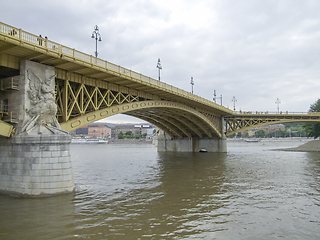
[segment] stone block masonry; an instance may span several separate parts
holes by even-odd
[[[12,138],[0,138],[0,191],[6,193],[13,193],[17,195],[38,196],[45,196],[55,194],[60,194],[74,191],[74,184],[71,161],[70,154],[70,147],[71,137],[68,135],[52,135],[40,136],[16,136]]]
[[[8,138],[0,137],[0,192],[36,197],[65,193],[74,191],[74,182],[71,164],[70,151],[71,136],[66,132],[61,130],[56,118],[57,107],[55,103],[55,71],[53,67],[43,65],[35,62],[25,61],[20,62],[20,70],[19,91],[5,93],[10,110],[18,113],[18,122],[15,126],[16,130],[14,137]]]

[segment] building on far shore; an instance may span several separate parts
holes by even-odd
[[[109,124],[99,123],[93,123],[95,124],[90,124],[81,128],[77,129],[73,133],[73,135],[79,135],[91,137],[104,138],[114,138],[112,139],[118,138],[118,135],[121,131],[124,135],[127,132],[132,132],[134,135],[139,134],[145,134],[148,136],[154,135],[153,134],[157,128],[154,125],[150,124],[112,124],[112,126],[109,126]]]
[[[284,131],[285,131],[285,126],[282,124],[274,124],[272,125],[262,126],[258,129],[260,130],[264,130],[266,134],[271,133],[269,132],[281,131],[279,130]]]
[[[92,124],[88,125],[88,136],[91,137],[112,138],[111,137],[111,128],[103,124]]]
[[[75,135],[73,134],[78,135],[88,135],[88,126],[84,126],[84,127],[79,128],[72,132],[72,135]]]
[[[76,135],[86,136],[90,137],[103,138],[111,138],[111,128],[106,125],[102,124],[89,124],[89,125],[76,129],[75,134]]]
[[[257,128],[253,128],[242,132],[243,136],[246,133],[248,133],[249,138],[250,137],[254,136],[256,131],[261,130],[262,130],[267,134],[271,132],[280,131],[278,130],[285,131],[285,126],[282,124],[272,124],[274,125],[270,125],[262,126]]]

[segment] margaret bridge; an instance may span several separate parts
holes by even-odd
[[[284,112],[280,113],[262,112],[236,112],[194,94],[120,66],[76,50],[45,38],[27,32],[15,27],[0,22],[0,138],[2,146],[6,146],[14,144],[18,145],[22,142],[21,137],[42,137],[51,134],[70,132],[85,125],[116,114],[126,114],[150,122],[162,130],[163,134],[158,136],[158,151],[186,151],[195,152],[202,148],[215,152],[226,152],[226,137],[235,133],[252,128],[266,125],[290,122],[320,122],[320,113],[294,113]],[[48,120],[48,116],[54,112],[54,119]],[[48,89],[53,78],[53,91]],[[14,157],[9,154],[2,162]],[[49,102],[52,94],[55,103]],[[39,159],[43,158],[40,145],[40,154]],[[34,133],[36,126],[38,136]]]

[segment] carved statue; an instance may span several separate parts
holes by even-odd
[[[61,130],[56,118],[57,108],[55,102],[54,81],[55,75],[54,75],[47,79],[41,80],[31,69],[27,69],[27,78],[29,81],[29,86],[28,95],[30,102],[30,108],[25,110],[30,118],[23,124],[22,132],[32,132],[36,129],[38,129],[38,133],[47,134],[45,133],[53,134],[65,132]]]

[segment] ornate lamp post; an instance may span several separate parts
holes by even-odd
[[[162,68],[161,61],[160,63],[160,58],[158,58],[158,62],[156,67],[158,68],[159,78],[159,82],[160,80],[160,71]]]
[[[279,108],[279,104],[281,103],[278,97],[275,103],[277,104],[277,109],[278,115],[280,113]]]
[[[101,36],[99,32],[99,29],[97,25],[95,25],[94,30],[92,33],[91,39],[92,38],[96,40],[96,46],[95,57],[99,56],[98,55],[97,48],[97,41],[102,41]]]
[[[236,109],[235,104],[237,101],[237,99],[235,97],[234,95],[231,101],[234,103],[234,112]]]
[[[214,95],[213,99],[216,104],[216,99],[220,98],[221,102],[221,107],[222,105],[222,94],[220,97],[216,97],[216,90],[214,90]]]
[[[191,77],[191,82],[190,83],[192,87],[192,95],[193,93],[193,88],[194,84],[193,77]]]

